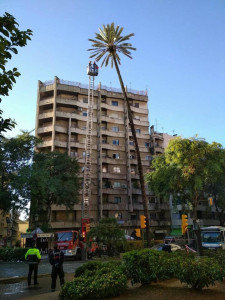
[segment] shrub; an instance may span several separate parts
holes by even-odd
[[[120,270],[107,267],[103,266],[102,268],[95,270],[94,276],[89,276],[83,275],[74,279],[72,282],[67,282],[62,288],[59,295],[59,298],[68,300],[71,299],[75,300],[90,299],[99,299],[109,297],[114,297],[119,295],[126,289],[127,283],[127,278]],[[88,273],[91,270],[86,269]]]
[[[225,278],[225,250],[219,249],[217,250],[204,250],[203,253],[204,255],[214,259],[214,260],[218,262],[218,263],[222,268],[224,271],[224,275],[223,275]]]
[[[79,277],[83,275],[87,272],[91,275],[94,272],[98,269],[101,268],[102,264],[102,262],[98,261],[90,261],[79,267],[75,270],[75,277]]]
[[[0,260],[7,261],[17,261],[19,260],[24,261],[25,259],[25,253],[26,253],[28,249],[24,248],[0,248]]]
[[[158,280],[163,280],[171,277],[171,273],[169,257],[169,253],[162,252],[155,250],[145,249],[140,251],[132,251],[124,254],[123,258],[124,260],[125,268],[127,276],[131,279],[132,284],[136,283],[147,284],[153,281],[155,282]]]
[[[197,260],[186,260],[182,263],[180,263],[180,267],[178,273],[177,271],[177,276],[182,283],[185,283],[190,286],[194,289],[200,290],[205,287],[207,287],[210,285],[214,285],[216,280],[223,280],[223,271],[221,267],[214,259],[210,258],[202,259],[204,258]]]

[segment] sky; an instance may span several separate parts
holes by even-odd
[[[17,20],[20,30],[32,29],[33,37],[26,47],[19,49],[18,55],[14,55],[11,61],[7,65],[7,69],[17,67],[21,74],[8,97],[4,97],[0,107],[4,112],[4,117],[10,117],[15,119],[18,125],[8,136],[14,136],[22,130],[32,131],[35,127],[37,92],[38,80],[44,81],[53,80],[55,76],[65,80],[88,84],[88,77],[86,71],[90,53],[86,50],[92,46],[87,38],[94,38],[98,28],[105,24],[114,23],[124,28],[124,35],[131,33],[136,35],[129,41],[138,49],[132,53],[133,59],[121,57],[121,73],[125,84],[130,88],[137,90],[148,90],[149,104],[149,120],[158,132],[164,132],[172,135],[176,134],[186,138],[192,137],[196,134],[210,143],[214,141],[218,142],[225,146],[225,123],[224,119],[225,109],[225,0],[98,0],[59,0],[0,0],[0,16],[7,12],[13,15]],[[119,88],[119,83],[115,69],[102,67],[96,80],[104,85]]]

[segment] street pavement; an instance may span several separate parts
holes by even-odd
[[[46,256],[44,257],[39,265],[38,275],[38,279],[39,285],[32,285],[28,287],[27,282],[28,264],[24,262],[0,262],[0,300],[29,299],[39,299],[43,300],[48,299],[57,299],[59,292],[60,288],[59,279],[57,279],[57,283],[56,292],[51,292],[51,267]],[[73,278],[75,269],[85,263],[84,261],[65,261],[64,263],[65,281],[71,281]]]

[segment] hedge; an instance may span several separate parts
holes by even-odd
[[[127,279],[121,268],[118,263],[112,261],[107,263],[95,262],[89,262],[78,268],[75,273],[77,277],[71,282],[67,282],[62,288],[59,295],[60,299],[72,300],[93,299],[102,299],[102,298],[119,296],[127,287]]]
[[[7,261],[19,261],[17,260],[24,261],[25,259],[25,253],[26,253],[28,249],[26,248],[0,248],[0,260]]]

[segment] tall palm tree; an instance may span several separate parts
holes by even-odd
[[[126,105],[127,105],[128,117],[135,145],[135,148],[137,156],[138,168],[140,180],[141,189],[142,193],[142,197],[144,212],[146,219],[146,225],[147,243],[150,247],[150,223],[148,211],[144,179],[143,170],[138,143],[134,126],[132,113],[127,95],[118,65],[121,65],[120,58],[118,53],[121,53],[132,59],[130,50],[136,50],[136,48],[132,47],[132,44],[126,42],[135,34],[132,33],[126,36],[122,36],[123,27],[115,26],[113,22],[112,24],[103,25],[103,29],[99,29],[99,33],[95,33],[95,39],[89,39],[92,43],[92,48],[87,50],[92,52],[90,58],[96,57],[95,58],[96,61],[103,59],[101,66],[105,65],[107,67],[110,60],[111,60],[111,67],[115,66],[120,83]]]

